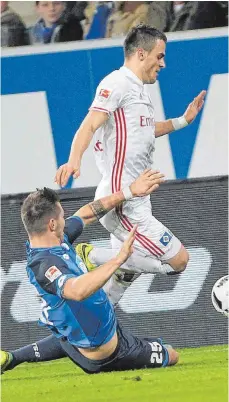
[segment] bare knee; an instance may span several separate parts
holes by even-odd
[[[186,268],[188,264],[189,260],[189,254],[186,249],[184,249],[176,267],[174,269],[179,272],[183,272]]]
[[[181,273],[186,269],[189,259],[189,254],[187,250],[185,249],[183,245],[182,246],[180,250],[177,254],[177,255],[172,258],[166,262],[174,269],[174,271]]]
[[[171,347],[167,348],[167,350],[169,355],[169,359],[168,366],[171,366],[177,364],[177,363],[179,359],[179,354],[176,350]]]

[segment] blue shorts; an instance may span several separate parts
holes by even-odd
[[[66,340],[62,339],[60,341],[61,346],[70,359],[77,365],[83,369],[86,373],[90,374],[102,372],[120,371],[136,369],[149,368],[164,367],[168,365],[169,358],[167,349],[164,347],[160,338],[143,338],[143,339],[133,336],[129,331],[122,329],[119,324],[117,327],[118,341],[118,345],[112,355],[105,359],[101,360],[91,360],[82,355],[77,348]]]

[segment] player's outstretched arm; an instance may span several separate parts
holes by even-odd
[[[135,233],[137,229],[137,225],[131,231],[127,238],[123,244],[121,249],[115,258],[102,265],[95,270],[82,275],[76,278],[71,278],[67,280],[64,286],[63,293],[62,293],[64,298],[74,300],[81,301],[85,299],[94,293],[99,289],[102,288],[120,266],[129,258],[133,251],[133,247],[132,246],[135,239]]]
[[[160,122],[156,122],[155,127],[155,136],[156,138],[185,127],[189,124],[192,123],[195,118],[202,108],[204,104],[204,100],[206,95],[206,91],[204,90],[203,90],[194,99],[188,106],[183,116],[176,118]]]
[[[158,171],[152,171],[151,169],[147,169],[128,187],[127,187],[122,190],[88,204],[79,209],[75,214],[75,215],[80,217],[86,225],[94,222],[100,219],[105,215],[111,210],[119,205],[125,201],[132,198],[137,197],[145,196],[155,191],[164,180],[164,175]]]
[[[67,183],[70,177],[78,178],[80,175],[80,170],[81,160],[83,155],[85,151],[88,147],[91,141],[96,130],[100,127],[106,122],[108,118],[108,114],[103,112],[97,111],[89,111],[89,112],[84,120],[75,135],[72,143],[71,150],[68,162],[60,166],[57,172],[55,177],[55,181],[59,186],[64,187]]]

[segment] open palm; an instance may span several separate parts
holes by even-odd
[[[194,99],[188,106],[184,114],[184,116],[186,120],[189,124],[193,121],[202,108],[204,104],[204,100],[206,95],[206,91],[204,90],[202,90]]]

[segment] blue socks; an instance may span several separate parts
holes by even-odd
[[[7,368],[7,369],[11,369],[24,362],[38,362],[54,360],[61,358],[66,357],[66,353],[63,350],[58,339],[53,335],[51,335],[35,343],[23,347],[18,349],[11,352],[13,359]]]

